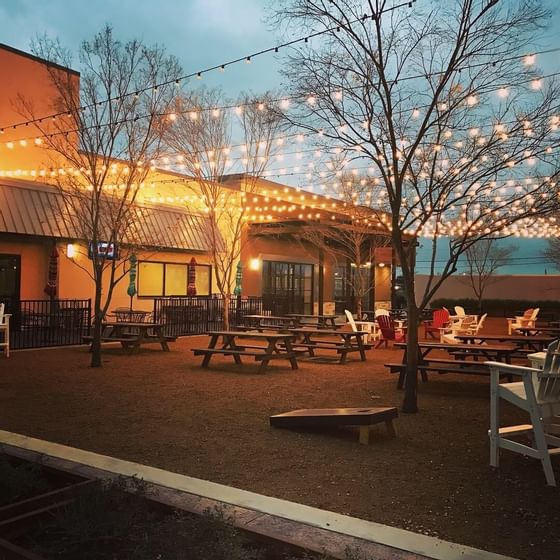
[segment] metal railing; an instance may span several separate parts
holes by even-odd
[[[164,325],[164,332],[166,336],[179,336],[201,334],[211,330],[219,330],[223,328],[224,316],[224,299],[220,295],[198,296],[171,298],[154,298],[153,321]],[[266,313],[262,298],[257,296],[241,297],[232,296],[229,305],[229,312],[230,326],[241,324],[245,315]]]
[[[5,313],[11,314],[10,323],[10,347],[16,349],[81,344],[83,336],[88,334],[91,320],[91,300],[16,300],[12,298],[0,298],[0,303],[5,303]]]

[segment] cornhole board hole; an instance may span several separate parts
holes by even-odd
[[[359,426],[359,442],[366,445],[370,443],[370,435],[372,426],[379,423],[384,422],[390,437],[397,437],[393,424],[393,419],[399,415],[396,407],[375,407],[373,408],[339,408],[317,409],[301,409],[270,416],[270,426],[284,428],[321,428],[347,426]]]

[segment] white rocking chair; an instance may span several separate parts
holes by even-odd
[[[543,370],[495,362],[486,362],[491,372],[491,408],[489,436],[490,440],[490,464],[495,467],[499,467],[499,449],[505,449],[539,459],[542,464],[548,486],[556,486],[555,478],[550,459],[551,455],[560,454],[560,417],[560,354],[559,350],[560,340],[549,344]],[[503,427],[499,427],[499,408],[500,398],[505,400],[529,413],[531,424]],[[502,375],[519,375],[522,381],[502,384],[498,381]],[[533,447],[509,438],[527,434],[532,435]]]

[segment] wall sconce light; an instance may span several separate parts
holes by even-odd
[[[381,262],[377,265],[381,268],[382,268],[386,266],[385,263]]]
[[[257,271],[260,269],[261,263],[260,259],[258,258],[253,258],[249,260],[249,269],[253,271]]]
[[[66,249],[66,256],[71,259],[75,257],[77,254],[76,246],[74,244],[70,243],[68,243]]]

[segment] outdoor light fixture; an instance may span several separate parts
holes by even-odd
[[[381,268],[385,267],[385,263],[381,262],[377,265]]]
[[[66,256],[71,259],[75,257],[77,253],[75,245],[71,243],[68,243],[66,249]]]
[[[258,258],[253,258],[249,260],[249,269],[253,271],[258,271],[260,268],[260,259]]]

